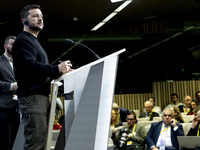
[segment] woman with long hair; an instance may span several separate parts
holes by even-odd
[[[176,121],[176,122],[180,123],[184,123],[185,122],[182,116],[179,108],[175,106],[173,106],[172,109],[174,112],[174,118]]]

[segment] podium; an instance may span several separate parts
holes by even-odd
[[[119,51],[100,59],[79,68],[73,71],[63,75],[57,79],[52,83],[51,102],[51,106],[47,140],[46,150],[50,150],[52,135],[53,124],[55,112],[57,93],[59,86],[58,82],[62,81],[64,85],[65,109],[65,114],[64,123],[60,132],[55,148],[55,150],[107,150],[111,115],[116,76],[118,60],[118,55],[125,51],[125,48]]]

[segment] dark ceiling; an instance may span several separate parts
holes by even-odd
[[[95,57],[87,50],[80,46],[67,45],[64,41],[66,38],[81,42],[89,47],[93,50],[101,57],[108,55],[121,49],[126,47],[126,52],[120,55],[119,63],[116,86],[116,93],[132,93],[151,92],[153,81],[184,80],[199,79],[192,73],[199,73],[200,53],[200,0],[134,0],[123,10],[97,31],[90,31],[94,26],[105,18],[109,14],[124,2],[112,3],[108,0],[59,0],[55,1],[45,0],[22,0],[18,1],[12,0],[0,0],[0,42],[2,46],[1,50],[1,54],[4,52],[3,47],[3,42],[6,36],[11,35],[18,35],[22,30],[22,24],[20,20],[19,14],[21,10],[25,5],[34,3],[41,5],[44,18],[45,26],[38,38],[48,54],[50,63],[57,64],[57,60],[63,60],[70,59],[76,67],[81,66],[95,60]]]

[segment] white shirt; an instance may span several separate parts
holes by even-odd
[[[160,143],[161,139],[164,139],[165,141],[165,147],[169,147],[172,146],[171,137],[171,124],[170,126],[166,126],[163,122],[161,130],[160,132],[161,132],[159,136],[158,140],[156,144],[156,147],[160,147]]]
[[[11,66],[13,70],[13,59],[10,57],[5,53],[4,54],[5,56],[9,62],[9,63]]]

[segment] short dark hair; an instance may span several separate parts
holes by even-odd
[[[136,119],[136,113],[134,111],[130,111],[127,113],[127,117],[129,115],[134,115],[134,119]]]
[[[155,103],[155,98],[153,97],[149,97],[148,100],[150,99],[154,99],[153,100]]]
[[[192,103],[192,102],[196,103],[196,106],[198,106],[198,101],[194,99],[190,102]]]
[[[8,44],[8,41],[11,39],[15,40],[17,38],[14,36],[9,36],[5,38],[4,44]]]
[[[32,5],[28,5],[23,8],[20,14],[21,20],[23,18],[27,18],[29,14],[29,12],[27,11],[34,9],[40,9],[41,11],[41,7],[40,6],[35,4],[30,4]]]
[[[198,91],[195,93],[195,97],[197,97],[197,94],[200,93],[200,91]]]
[[[171,97],[174,96],[176,96],[178,99],[178,97],[177,93],[173,93],[172,92]]]

